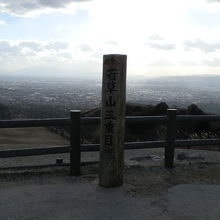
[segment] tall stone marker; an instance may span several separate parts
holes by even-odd
[[[124,150],[124,141],[125,119],[126,93],[126,69],[127,55],[121,55],[111,54],[109,55],[104,55],[103,60],[103,71],[102,94],[102,102],[101,123],[100,154],[99,185],[107,187],[113,187],[123,185]]]

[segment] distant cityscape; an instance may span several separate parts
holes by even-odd
[[[10,105],[20,105],[21,103],[25,105],[34,104],[43,105],[47,105],[64,106],[65,108],[69,108],[74,106],[79,107],[82,109],[87,108],[92,108],[100,104],[100,90],[101,86],[100,83],[92,81],[82,82],[84,81],[68,81],[64,80],[58,81],[36,80],[27,80],[23,81],[14,80],[10,81],[0,81],[0,102]]]
[[[14,79],[10,78],[0,79],[0,103],[1,103],[11,106],[26,106],[31,105],[58,106],[67,110],[74,109],[82,109],[82,110],[100,107],[101,97],[101,82],[93,80],[67,79],[57,79],[17,78]],[[190,77],[167,77],[155,79],[141,79],[129,80],[127,83],[127,102],[131,103],[148,104],[156,104],[160,102],[166,102],[171,107],[185,107],[193,103],[196,104],[206,112],[220,113],[220,85],[220,76],[194,76]]]

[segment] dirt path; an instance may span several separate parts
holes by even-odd
[[[152,149],[150,150],[145,150],[127,151],[125,155],[124,184],[123,189],[126,193],[135,197],[144,197],[154,195],[159,195],[164,192],[166,192],[169,188],[179,184],[203,184],[216,185],[220,184],[220,152],[197,151],[195,152],[200,155],[199,159],[183,160],[178,160],[177,155],[184,150],[177,150],[176,152],[175,169],[165,169],[163,166],[163,149]],[[50,182],[53,183],[62,183],[72,181],[72,179],[69,175],[69,167],[50,167],[52,168],[36,169],[26,169],[18,171],[6,169],[7,170],[0,170],[0,180],[1,184],[9,186],[15,184],[44,183]],[[61,155],[55,155],[35,157],[31,157],[13,158],[13,160],[9,161],[10,157],[0,161],[1,167],[8,166],[24,165],[55,163],[56,157],[63,158],[64,162],[68,162],[69,158],[69,154],[63,154]],[[79,178],[75,179],[78,182],[98,182],[98,163],[91,164],[82,166],[82,174]],[[91,161],[98,160],[98,153],[92,152],[94,153],[87,153],[82,156],[83,161]],[[187,153],[191,150],[185,150]]]

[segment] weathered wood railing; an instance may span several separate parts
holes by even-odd
[[[47,147],[41,148],[19,149],[0,150],[0,158],[13,157],[29,156],[38,155],[57,154],[64,153],[70,153],[70,172],[72,175],[76,175],[80,174],[81,157],[80,152],[99,151],[100,144],[80,144],[80,125],[97,124],[101,122],[99,117],[80,117],[80,111],[70,111],[70,118],[48,119],[24,120],[0,120],[0,128],[7,128],[30,127],[53,126],[70,126],[70,145],[65,146]],[[203,139],[181,140],[176,140],[176,123],[183,121],[220,121],[220,115],[176,115],[177,109],[168,109],[168,114],[164,116],[130,116],[126,117],[126,124],[138,124],[136,123],[144,124],[150,122],[159,122],[157,123],[166,122],[167,124],[167,136],[166,140],[156,141],[134,142],[125,143],[125,150],[133,149],[156,148],[165,147],[165,153],[164,166],[167,168],[172,168],[174,165],[174,155],[175,147],[195,146],[216,145],[220,145],[220,139]]]

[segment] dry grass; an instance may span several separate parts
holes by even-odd
[[[65,139],[60,136],[49,131],[46,128],[42,127],[36,127],[31,128],[1,128],[0,131],[0,149],[11,149],[33,147],[55,146],[61,145],[65,145],[69,143],[68,140]]]

